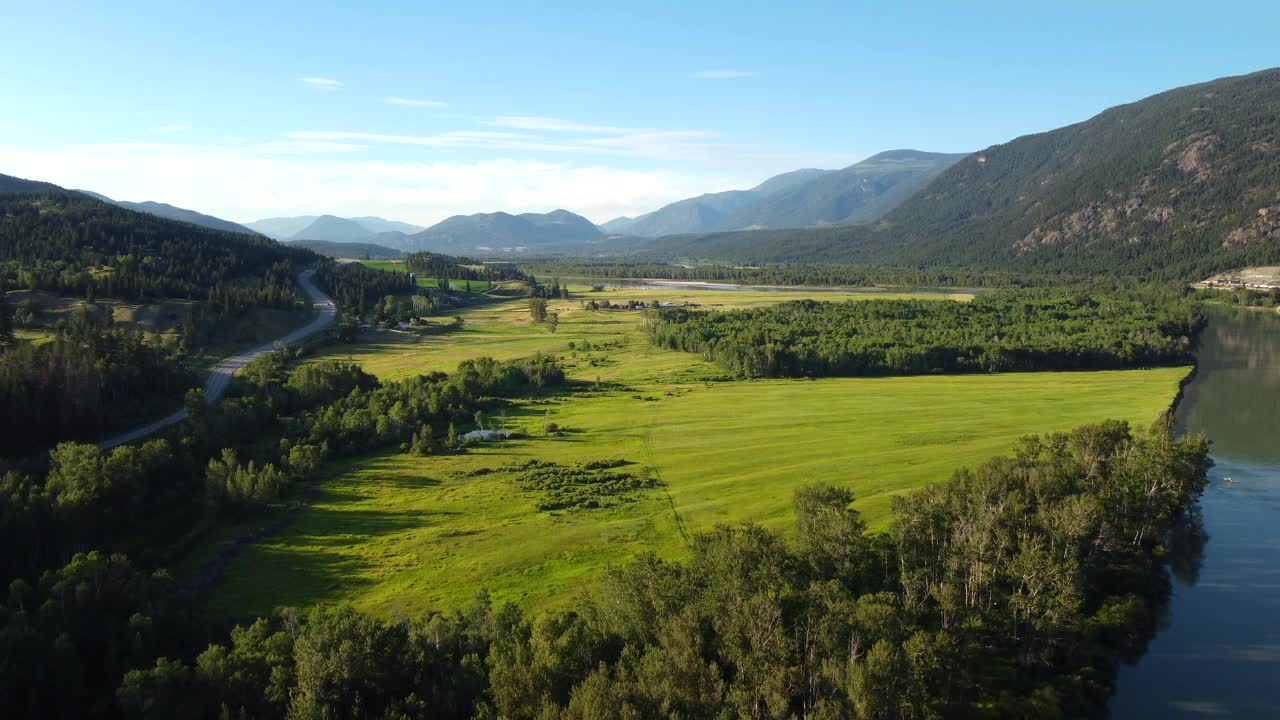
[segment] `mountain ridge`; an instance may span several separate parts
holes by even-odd
[[[709,193],[671,203],[651,212],[632,218],[617,218],[601,226],[608,233],[645,237],[751,229],[873,222],[895,207],[939,173],[966,155],[906,150],[894,150],[880,153],[850,166],[836,170],[801,169],[773,176],[751,189]]]
[[[474,250],[515,249],[566,243],[590,242],[604,237],[600,229],[584,217],[563,209],[559,209],[546,213],[525,213],[514,215],[503,211],[452,216],[420,232],[406,236],[403,240],[403,250]]]
[[[958,267],[1085,274],[1122,273],[1141,277],[1195,280],[1226,268],[1280,262],[1280,67],[1176,88],[1102,111],[1089,119],[988,147],[957,162],[873,225],[815,229],[707,234],[696,237],[658,239],[646,251],[668,256],[712,258],[736,262],[834,262],[879,265]]]

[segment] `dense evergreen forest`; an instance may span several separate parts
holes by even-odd
[[[453,280],[484,280],[494,282],[510,280],[526,280],[526,276],[512,265],[501,263],[484,263],[474,259],[427,252],[415,252],[406,256],[404,261],[408,270],[426,278],[443,278]]]
[[[387,296],[408,294],[416,291],[416,286],[407,273],[389,272],[369,268],[359,263],[341,263],[325,260],[318,263],[315,278],[316,285],[327,293],[346,311],[360,315]]]
[[[645,321],[651,341],[660,347],[698,353],[743,377],[784,377],[1100,369],[1112,369],[1192,362],[1192,339],[1202,322],[1196,306],[1190,301],[1155,301],[1141,296],[1091,296],[1059,290],[1041,291],[1000,291],[980,296],[968,303],[919,300],[892,300],[834,303],[805,300],[734,312],[710,312],[679,308],[661,308]]]
[[[316,256],[308,251],[284,247],[266,237],[227,233],[131,211],[74,192],[0,193],[0,275],[7,279],[9,288],[38,289],[79,296],[115,297],[133,300],[162,297],[181,297],[214,302],[221,305],[290,304],[298,297],[293,278],[295,266],[313,262]]]
[[[932,267],[964,267],[1015,272],[1130,275],[1151,279],[1197,280],[1229,268],[1280,263],[1280,81],[1280,68],[1180,88],[1110,109],[1082,123],[1019,138],[973,154],[953,166],[873,226],[753,231],[661,238],[634,251],[669,258],[704,258],[736,263],[797,262]]]
[[[173,397],[197,382],[175,343],[164,343],[123,328],[104,327],[83,313],[56,333],[54,341],[37,346],[21,343],[0,352],[0,456],[22,455],[47,447],[57,440],[99,439],[110,430],[129,423],[147,420],[146,413],[158,411],[147,401],[154,396]]]
[[[452,613],[382,621],[342,607],[278,613],[224,634],[201,628],[173,579],[105,551],[130,532],[129,521],[185,491],[172,480],[199,459],[183,457],[192,442],[173,446],[161,440],[100,454],[90,446],[59,446],[43,483],[13,472],[0,479],[0,527],[7,547],[41,548],[45,561],[65,557],[41,574],[19,566],[36,552],[6,556],[9,598],[0,609],[0,707],[14,717],[186,718],[437,717],[462,718],[765,718],[1101,717],[1119,660],[1141,652],[1169,591],[1165,565],[1194,563],[1203,537],[1190,506],[1206,484],[1207,441],[1171,439],[1166,427],[1137,435],[1118,422],[1025,441],[1015,453],[898,499],[890,532],[868,535],[847,490],[820,484],[797,491],[795,541],[756,527],[721,527],[693,538],[689,560],[675,563],[650,556],[609,571],[602,589],[569,608],[529,617],[513,606],[494,607],[484,596]],[[210,484],[247,471],[229,451],[209,463]],[[491,363],[498,387],[521,382]],[[459,391],[473,382],[435,378]]]
[[[881,285],[916,287],[953,287],[976,288],[1085,283],[1089,280],[1082,276],[1072,276],[973,270],[961,268],[912,268],[839,265],[773,264],[758,266],[742,266],[715,264],[681,265],[620,258],[600,259],[565,259],[521,262],[521,269],[531,274],[570,278],[654,279],[696,280],[759,285],[871,287]]]

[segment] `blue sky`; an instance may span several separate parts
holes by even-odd
[[[964,152],[1088,118],[1103,109],[1169,88],[1280,65],[1280,3],[1100,2],[1048,3],[643,3],[630,10],[610,3],[393,3],[151,2],[58,4],[2,1],[0,12],[0,171],[94,190],[122,199],[164,201],[237,220],[301,213],[375,214],[427,225],[454,213],[571,209],[599,222],[698,193],[753,186],[772,174],[801,167],[840,167],[889,148]]]

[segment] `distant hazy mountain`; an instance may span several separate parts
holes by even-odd
[[[424,227],[403,222],[372,216],[354,217],[349,219],[361,225],[373,233],[393,232],[400,232],[406,234],[411,234],[422,231]]]
[[[751,229],[866,223],[875,222],[965,155],[932,153],[909,150],[896,150],[883,153],[841,170],[802,169],[773,177],[750,190],[713,193],[672,203],[656,211],[634,218],[619,218],[600,226],[608,233],[647,237]]]
[[[371,216],[345,218],[329,215],[307,215],[303,216],[268,218],[246,223],[246,227],[271,237],[282,240],[295,239],[315,239],[335,242],[380,241],[375,236],[385,233],[397,233],[404,235],[420,232],[423,228],[413,224]]]
[[[831,224],[862,224],[874,222],[899,205],[943,171],[967,155],[932,153],[910,150],[895,150],[878,154],[851,166],[784,187],[739,210],[725,219],[719,230],[800,227]]]
[[[348,243],[313,240],[285,240],[285,244],[292,247],[300,247],[308,249],[319,254],[335,258],[374,259],[395,259],[403,256],[403,251],[373,243]]]
[[[313,215],[303,216],[267,218],[243,224],[249,228],[260,233],[276,239],[286,239],[293,236],[316,220],[319,216]]]
[[[330,215],[322,215],[290,237],[289,240],[319,240],[331,242],[357,242],[366,240],[376,234],[356,221]]]
[[[968,267],[1007,271],[1129,275],[1170,280],[1196,280],[1233,267],[1280,265],[1280,68],[1178,88],[1107,110],[1083,122],[1017,138],[975,153],[954,164],[873,225],[725,233],[655,240],[649,251],[669,256],[715,259],[730,262],[832,262],[909,267]]]
[[[648,237],[715,231],[719,229],[724,218],[758,198],[752,190],[738,190],[706,194],[672,203],[652,212],[633,218],[620,218],[606,223],[600,228],[610,234],[621,234]]]
[[[599,227],[608,234],[624,234],[646,237],[715,231],[723,228],[727,218],[770,195],[787,190],[832,172],[818,169],[801,169],[773,177],[750,190],[737,190],[706,194],[669,204],[655,211],[633,218],[624,217],[609,221]]]
[[[256,234],[251,229],[239,224],[195,211],[153,201],[134,202],[115,200],[99,193],[86,190],[75,190],[77,192],[120,207],[157,216],[163,218],[185,222],[221,231],[242,234]]]
[[[517,215],[500,212],[451,217],[424,230],[404,238],[403,245],[406,249],[423,250],[439,250],[511,249],[590,241],[604,236],[600,230],[587,219],[566,210],[557,210],[546,214],[528,213]]]

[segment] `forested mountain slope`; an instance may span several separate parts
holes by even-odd
[[[722,234],[709,236],[660,239],[651,246],[659,254],[710,257],[740,261],[838,261],[906,265],[938,265],[1066,272],[1118,272],[1155,277],[1195,278],[1226,268],[1280,259],[1280,68],[1176,89],[1106,111],[1085,122],[996,145],[961,160],[872,227]]]
[[[217,295],[220,300],[273,303],[293,294],[292,263],[313,261],[315,255],[306,250],[286,248],[265,237],[223,232],[130,210],[75,192],[60,190],[49,192],[12,192],[0,194],[0,272],[8,286],[120,297],[165,296],[204,299]]]
[[[965,155],[923,152],[914,150],[895,150],[878,154],[851,166],[815,177],[805,182],[766,196],[728,216],[722,223],[722,229],[802,227],[829,224],[863,224],[875,221],[900,204]]]
[[[600,228],[608,233],[648,237],[676,234],[714,231],[742,227],[738,225],[727,225],[726,220],[735,214],[775,194],[784,192],[836,171],[813,169],[800,169],[772,177],[750,190],[732,190],[705,194],[671,203],[651,212],[633,218],[623,217],[602,224]]]
[[[61,191],[62,187],[49,183],[36,181],[0,174],[0,193]]]

